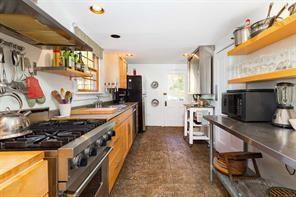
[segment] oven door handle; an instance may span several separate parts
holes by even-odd
[[[111,146],[110,148],[105,155],[94,169],[89,175],[82,183],[79,187],[75,192],[76,193],[71,194],[71,196],[79,196],[82,192],[83,190],[92,179],[95,175],[99,169],[102,164],[108,156],[113,149]]]

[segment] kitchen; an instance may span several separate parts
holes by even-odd
[[[296,104],[295,100],[296,28],[295,1],[169,1],[109,1],[89,0],[85,1],[63,0],[0,0],[0,109],[1,113],[0,166],[0,196],[211,196],[296,196],[296,141],[294,108]]]

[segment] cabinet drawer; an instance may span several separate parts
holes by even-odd
[[[109,162],[111,162],[117,157],[121,154],[122,145],[122,141],[121,138],[118,138],[118,139],[114,145],[112,145],[113,150],[111,152],[109,155]]]
[[[131,109],[130,109],[126,111],[114,118],[110,120],[110,121],[115,123],[115,127],[119,126],[119,125],[131,115],[133,110]]]
[[[121,148],[114,152],[114,154],[112,157],[110,154],[109,158],[111,156],[109,159],[109,191],[110,193],[114,185],[122,167],[123,163],[123,157],[122,150]]]
[[[110,145],[113,149],[115,145],[116,146],[119,142],[120,144],[121,136],[122,138],[121,134],[122,136],[121,131],[121,126],[117,126],[117,128],[116,126],[114,130],[115,132],[115,136],[113,136],[110,144]]]
[[[48,166],[47,161],[43,160],[42,160],[21,172],[14,177],[8,180],[2,184],[0,186],[0,196],[14,197],[21,196],[36,196],[41,197],[45,196],[48,192]]]

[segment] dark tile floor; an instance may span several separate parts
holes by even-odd
[[[209,158],[208,154],[209,150],[207,144],[202,142],[194,144],[191,149],[183,138],[183,128],[177,128],[149,127],[145,133],[139,135],[134,143],[126,160],[122,170],[111,194],[112,197],[124,197],[133,196],[137,197],[144,196],[159,196],[163,197],[170,196],[198,197],[200,196],[205,197],[228,196],[227,192],[216,178],[213,185],[209,184]]]

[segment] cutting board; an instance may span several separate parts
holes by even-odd
[[[84,115],[101,114],[112,114],[116,112],[117,110],[117,108],[79,108],[81,109],[76,109],[71,111],[71,114],[74,115]]]

